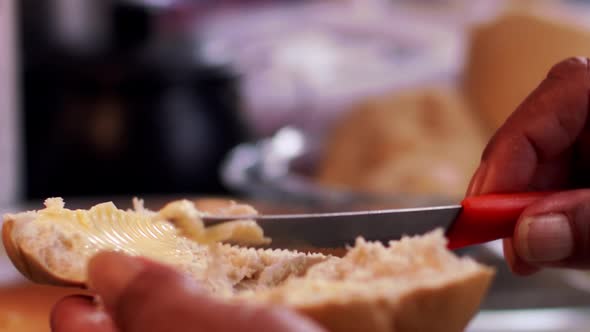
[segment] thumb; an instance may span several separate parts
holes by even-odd
[[[288,310],[277,307],[269,307],[243,303],[231,302],[212,297],[203,289],[187,276],[180,274],[168,267],[148,260],[135,258],[116,253],[102,253],[94,257],[89,264],[89,283],[91,288],[101,296],[107,309],[120,331],[124,332],[179,331],[237,331],[249,331],[322,332],[323,330],[308,319]]]
[[[531,265],[540,267],[547,266],[578,268],[585,268],[590,267],[590,189],[583,189],[563,192],[552,195],[534,203],[523,212],[517,224],[513,240],[514,251],[520,260]]]

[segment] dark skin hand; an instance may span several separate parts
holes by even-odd
[[[289,310],[278,307],[264,307],[248,304],[226,303],[207,294],[196,282],[165,266],[142,259],[109,252],[99,254],[90,261],[88,270],[90,289],[100,296],[102,304],[97,304],[92,297],[76,296],[68,297],[62,300],[55,306],[51,316],[51,331],[68,332],[80,331],[93,332],[145,332],[168,331],[183,332],[214,331],[248,331],[323,332],[325,331],[307,319]]]
[[[515,111],[491,139],[483,154],[481,164],[473,177],[467,194],[472,195],[540,190],[560,190],[561,192],[545,198],[528,207],[520,217],[513,238],[504,240],[504,249],[507,262],[515,273],[524,275],[533,273],[544,267],[554,266],[574,268],[590,268],[590,189],[585,189],[590,183],[590,123],[589,115],[590,79],[589,59],[584,58],[572,58],[555,65],[545,79]],[[229,304],[210,297],[194,282],[164,266],[141,259],[110,253],[97,255],[89,264],[90,288],[102,298],[104,305],[98,305],[89,297],[68,297],[56,305],[52,314],[51,324],[53,331],[117,331],[121,332],[142,331],[290,331],[319,332],[323,330],[305,318],[283,308],[264,308],[241,304]]]
[[[590,268],[590,189],[586,189],[590,183],[590,132],[589,117],[590,75],[589,60],[585,58],[572,58],[556,64],[541,83],[514,112],[492,138],[484,151],[480,165],[472,179],[467,195],[545,190],[560,191],[529,206],[521,215],[512,239],[504,239],[504,251],[507,262],[515,273],[525,275],[533,273],[544,267]]]

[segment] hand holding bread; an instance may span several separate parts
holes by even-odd
[[[66,298],[56,305],[51,317],[51,326],[54,331],[65,332],[85,331],[90,332],[117,332],[198,331],[269,331],[317,332],[326,331],[308,319],[282,307],[266,307],[258,305],[228,304],[211,296],[193,280],[164,265],[149,261],[112,252],[98,254],[89,263],[89,283],[101,300],[100,306],[92,298],[77,296]]]
[[[121,317],[135,317],[132,327],[140,326],[192,321],[197,312],[190,306],[201,299],[213,306],[219,303],[219,312],[250,312],[248,308],[261,308],[259,314],[228,318],[247,328],[261,328],[267,316],[270,328],[282,330],[283,319],[274,319],[285,307],[295,325],[309,320],[327,331],[462,331],[476,312],[495,272],[467,257],[458,257],[448,250],[442,231],[438,230],[422,236],[408,237],[386,244],[358,239],[343,257],[283,250],[259,249],[208,241],[210,234],[216,237],[221,233],[201,227],[199,216],[203,214],[189,201],[171,204],[159,211],[150,211],[138,205],[135,210],[125,211],[118,209],[111,203],[100,204],[88,210],[68,210],[60,199],[47,200],[45,209],[6,215],[3,227],[3,242],[14,265],[26,276],[35,282],[83,287],[104,297],[105,312],[81,298],[68,299],[56,308],[53,324],[63,330],[75,324],[114,324],[119,331],[133,331]],[[145,269],[130,261],[122,266],[107,267],[123,258],[117,255],[91,261],[98,252],[114,250],[134,256],[146,257],[168,267],[160,268],[152,263]],[[81,316],[62,325],[60,317],[71,310],[85,310],[94,314],[95,322],[88,322]],[[164,307],[177,308],[160,321],[149,321],[157,315],[136,316],[145,309],[166,311]],[[122,314],[110,311],[119,300],[134,303]],[[123,286],[104,287],[103,282],[123,277]],[[209,313],[213,324],[235,324]],[[189,215],[192,219],[198,232],[187,232],[182,229],[190,225]],[[222,232],[229,241],[237,232]],[[135,267],[138,279],[129,276]],[[95,268],[96,262],[104,262],[103,268]],[[147,278],[148,283],[141,287],[141,278]],[[170,206],[183,207],[177,211]]]

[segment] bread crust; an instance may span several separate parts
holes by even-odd
[[[311,318],[330,331],[347,332],[359,332],[363,331],[380,332],[403,332],[410,331],[455,332],[463,331],[470,320],[477,311],[481,301],[492,280],[494,273],[492,269],[482,268],[462,279],[458,279],[450,283],[445,283],[437,287],[415,289],[393,302],[385,300],[358,300],[352,299],[343,303],[324,303],[314,306],[299,306],[296,310]]]
[[[58,286],[86,288],[84,283],[66,279],[56,275],[49,270],[35,259],[34,255],[28,252],[14,241],[12,237],[12,233],[14,229],[14,225],[15,221],[11,219],[5,219],[2,228],[2,238],[6,252],[10,260],[20,273],[30,280],[37,283]]]
[[[18,271],[26,277],[31,279],[31,274],[27,265],[26,261],[23,256],[18,246],[12,238],[12,234],[14,226],[14,220],[7,219],[3,221],[2,232],[2,238],[5,250],[9,258]]]

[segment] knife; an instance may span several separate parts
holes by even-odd
[[[379,241],[386,242],[400,238],[405,235],[419,235],[438,228],[443,228],[449,241],[448,248],[455,249],[513,236],[516,221],[525,208],[536,201],[553,192],[531,192],[529,193],[493,194],[465,198],[459,205],[352,212],[268,215],[222,216],[206,216],[202,219],[207,226],[226,221],[241,219],[253,219],[262,227],[266,236],[272,238],[272,247],[289,248],[337,248],[354,244],[355,239],[360,236],[369,241]]]

